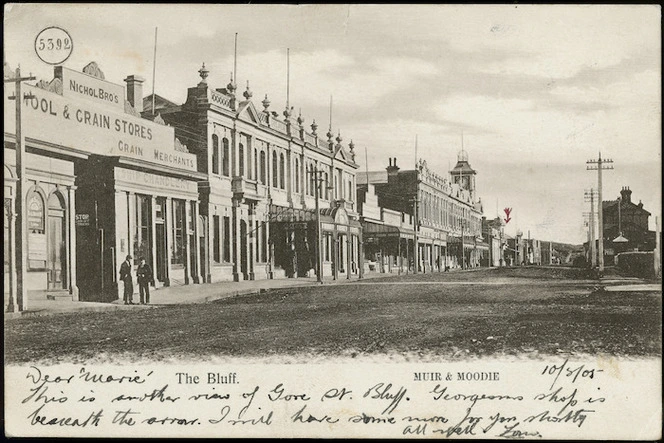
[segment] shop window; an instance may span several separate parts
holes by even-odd
[[[280,187],[281,189],[285,189],[285,160],[284,155],[282,152],[280,155],[279,171]]]
[[[28,269],[43,269],[46,267],[47,253],[47,248],[45,226],[45,206],[43,198],[39,193],[32,191],[29,195],[27,201],[28,227]]]
[[[212,137],[212,143],[213,147],[212,154],[212,173],[215,174],[219,174],[219,156],[220,152],[219,151],[219,141],[218,137],[215,133]]]
[[[220,263],[221,259],[221,235],[220,228],[221,230],[220,221],[220,217],[217,215],[213,215],[213,239],[212,237],[213,244],[213,261],[216,263]]]
[[[225,136],[222,141],[222,176],[230,176],[230,167],[229,169],[230,156],[229,141]]]
[[[278,162],[277,155],[276,151],[272,151],[272,186],[275,188],[279,187],[278,186],[278,173],[277,175],[278,167]]]
[[[133,253],[135,260],[139,260],[141,258],[145,258],[148,263],[152,263],[151,236],[151,224],[152,220],[151,207],[151,197],[142,195],[136,195],[136,231],[134,232]]]
[[[230,217],[223,216],[223,221],[223,258],[224,262],[231,262],[230,255],[231,236],[230,221]]]
[[[253,235],[255,246],[255,261],[259,261],[260,254],[259,233],[259,222],[255,220],[255,229],[253,233]]]
[[[185,208],[184,201],[173,199],[173,239],[171,264],[184,266],[185,261],[184,250],[184,236]]]
[[[266,155],[265,151],[260,150],[260,180],[261,184],[265,185],[267,184],[266,179]]]

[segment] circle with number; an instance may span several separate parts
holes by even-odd
[[[37,36],[35,40],[35,51],[39,58],[46,63],[52,65],[57,65],[62,63],[68,59],[73,50],[73,41],[68,32],[61,28],[53,26],[43,29]]]

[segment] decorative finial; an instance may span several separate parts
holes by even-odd
[[[340,144],[343,140],[340,134],[340,130],[336,138],[337,143]]]
[[[354,144],[352,140],[352,138],[349,144],[349,148],[352,153],[354,150],[355,145]]]
[[[301,109],[300,107],[298,118],[297,116],[297,122],[301,127],[305,119],[302,118]]]
[[[327,135],[328,142],[331,143],[333,142],[333,134],[330,127],[327,133],[326,135]]]
[[[200,77],[202,78],[201,82],[202,84],[206,84],[207,82],[207,78],[209,74],[209,70],[205,67],[205,63],[203,62],[201,67],[198,72],[199,72]]]
[[[286,120],[289,120],[291,115],[292,115],[292,111],[293,107],[290,107],[290,109],[287,105],[283,113],[283,114]]]
[[[232,95],[233,95],[236,89],[235,83],[233,79],[233,74],[231,71],[230,77],[230,81],[227,86],[227,91]]]
[[[314,119],[311,125],[311,127],[313,135],[317,135],[316,130],[317,132],[318,125],[316,123],[315,119]]]
[[[251,98],[253,94],[250,89],[249,85],[249,81],[247,79],[247,86],[245,91],[243,94],[246,100],[252,99]]]
[[[263,107],[265,112],[268,112],[268,109],[271,103],[268,98],[267,94],[265,94],[265,97],[263,101],[262,102]]]

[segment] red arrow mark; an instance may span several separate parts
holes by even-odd
[[[512,208],[504,208],[504,211],[506,215],[506,217],[504,220],[506,224],[511,220],[510,215],[511,211],[512,213]]]

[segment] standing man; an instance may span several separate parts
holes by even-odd
[[[140,304],[149,304],[150,298],[149,285],[154,283],[153,273],[151,267],[146,263],[145,258],[141,257],[140,259],[140,263],[137,270],[137,278],[139,286]]]
[[[133,304],[133,285],[131,273],[131,264],[132,256],[127,254],[125,261],[121,264],[120,271],[120,280],[122,280],[124,284],[124,304],[126,305]]]

